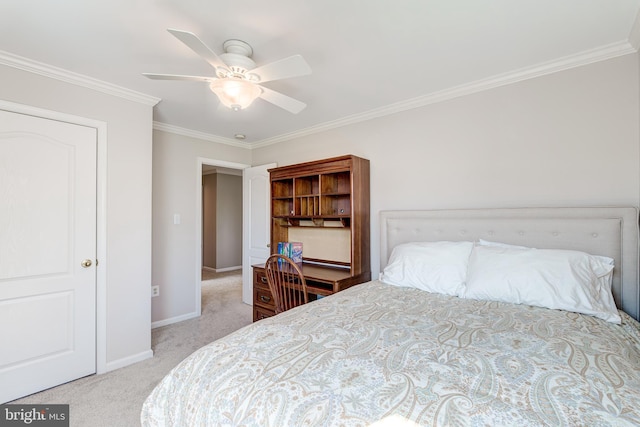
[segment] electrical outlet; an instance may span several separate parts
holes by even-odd
[[[156,297],[160,295],[159,286],[160,285],[155,285],[151,287],[151,295],[152,297]]]

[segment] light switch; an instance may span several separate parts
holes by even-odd
[[[174,225],[179,225],[181,222],[181,218],[180,214],[174,214],[173,221]]]

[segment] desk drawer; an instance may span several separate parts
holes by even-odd
[[[266,287],[268,290],[268,284],[266,276],[264,269],[255,267],[253,269],[253,278],[254,288],[255,286],[259,286]]]
[[[264,269],[257,267],[253,267],[253,320],[254,322],[263,318],[273,316],[275,313],[275,304],[271,293],[269,289]]]
[[[275,314],[274,310],[270,310],[260,306],[254,306],[253,313],[253,321],[255,322],[262,319],[276,315]]]
[[[269,289],[261,286],[254,286],[254,304],[256,304],[274,309],[275,309],[275,306],[272,295]]]

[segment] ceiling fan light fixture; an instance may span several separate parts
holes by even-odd
[[[261,83],[311,74],[311,69],[301,55],[294,55],[256,67],[255,63],[251,58],[253,51],[250,45],[243,41],[233,39],[225,41],[223,45],[225,53],[218,55],[205,44],[193,33],[186,31],[168,28],[169,32],[212,66],[215,71],[215,76],[202,76],[167,74],[143,73],[147,78],[162,80],[178,80],[202,82],[207,82],[222,104],[236,111],[249,107],[258,96],[265,101],[294,114],[298,113],[305,108],[306,104],[288,96],[260,85]]]
[[[210,88],[217,96],[222,104],[236,111],[249,107],[253,102],[261,93],[260,87],[246,80],[235,78],[216,79],[210,84]]]

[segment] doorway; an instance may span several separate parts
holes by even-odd
[[[202,219],[202,280],[206,280],[208,276],[242,269],[242,170],[223,168],[203,164]]]
[[[198,158],[197,168],[198,184],[198,205],[196,211],[197,234],[196,239],[198,246],[196,253],[196,278],[196,313],[199,317],[202,312],[202,291],[203,271],[231,271],[242,268],[242,184],[242,171],[250,165],[204,158]],[[235,231],[224,230],[223,237],[217,231],[220,222],[225,220],[226,215],[233,215],[234,208],[231,213],[227,210],[214,208],[218,200],[211,202],[206,200],[205,191],[213,183],[204,181],[210,181],[217,182],[220,177],[221,188],[228,190],[224,185],[231,183],[238,179],[240,184],[239,188],[232,184],[233,190],[222,197],[223,200],[233,200],[237,197],[240,202],[240,212],[235,213],[239,218],[239,227],[234,227]],[[234,247],[240,251],[240,257],[236,264],[234,255],[224,254],[218,257],[218,247],[223,244],[219,240],[230,242]],[[203,214],[206,209],[224,212],[212,221]],[[224,265],[218,268],[217,260],[219,257]],[[210,180],[214,175],[220,175]],[[232,242],[233,238],[238,242]]]

